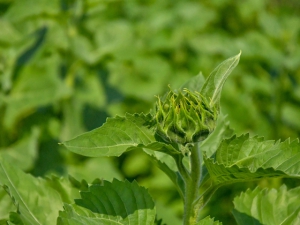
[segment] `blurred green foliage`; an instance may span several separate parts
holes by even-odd
[[[201,1],[110,0],[0,0],[0,154],[10,158],[17,165],[24,170],[38,176],[54,173],[65,176],[69,173],[79,179],[86,179],[90,182],[97,177],[110,180],[114,177],[120,178],[135,179],[147,187],[158,203],[158,212],[167,212],[161,215],[167,224],[180,224],[181,204],[179,197],[168,178],[150,163],[145,155],[138,151],[128,153],[117,159],[89,159],[69,153],[57,144],[103,124],[108,116],[122,115],[126,112],[148,112],[155,100],[154,95],[162,95],[167,89],[168,84],[176,88],[201,70],[205,76],[220,62],[242,50],[242,55],[239,65],[225,84],[221,102],[223,114],[227,114],[232,128],[239,134],[248,132],[264,136],[268,139],[282,139],[299,137],[300,133],[300,16],[300,2],[296,0],[285,1],[281,0],[246,0],[242,1],[224,0]],[[224,188],[217,192],[217,196],[206,208],[206,212],[227,224],[234,224],[232,216],[229,211],[233,206],[231,202],[236,192],[244,189],[244,185]],[[261,185],[279,186],[280,181],[274,180]],[[0,219],[8,217],[7,212],[2,212]],[[7,201],[1,201],[3,205],[7,208]]]

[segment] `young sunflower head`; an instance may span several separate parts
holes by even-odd
[[[161,138],[170,143],[175,142],[184,145],[201,141],[207,138],[208,135],[214,130],[218,114],[218,108],[209,106],[209,101],[198,92],[192,92],[185,88],[182,92],[175,93],[171,89],[163,101],[158,97],[156,108],[156,113],[155,117],[157,124],[157,133]]]

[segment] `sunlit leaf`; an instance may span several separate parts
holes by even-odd
[[[249,224],[250,218],[253,217],[251,224],[263,224],[267,225],[280,224],[284,225],[293,224],[298,224],[300,221],[299,219],[300,211],[299,201],[300,189],[299,187],[293,189],[287,190],[287,188],[284,184],[279,190],[273,189],[264,189],[262,190],[258,187],[253,191],[249,189],[234,199],[234,203],[235,207],[234,215],[237,219],[238,225],[245,225]]]
[[[218,184],[230,182],[247,181],[264,177],[276,177],[280,176],[284,177],[286,176],[291,177],[300,178],[300,145],[298,140],[290,141],[289,139],[283,142],[277,141],[264,141],[264,139],[260,137],[250,137],[248,135],[242,135],[238,137],[234,136],[231,138],[223,141],[216,152],[215,159],[204,157],[205,164],[213,181]]]
[[[154,223],[156,214],[154,203],[152,199],[145,188],[138,186],[136,182],[131,183],[127,181],[123,182],[114,179],[113,182],[103,181],[103,184],[94,184],[90,186],[88,191],[82,191],[81,196],[82,198],[75,201],[77,205],[82,206],[81,208],[75,205],[64,205],[65,211],[61,212],[58,221],[58,225],[69,224],[119,224],[128,225],[126,224],[136,225],[143,224],[147,225],[147,224],[151,225]]]
[[[211,73],[205,82],[201,90],[201,94],[205,96],[210,99],[210,104],[211,106],[216,105],[218,106],[220,101],[221,91],[226,80],[230,74],[237,65],[239,61],[241,53],[241,51],[239,54],[226,60],[217,66]]]
[[[2,158],[0,160],[0,185],[2,185],[7,193],[11,196],[12,201],[16,207],[18,216],[22,221],[26,225],[52,225],[56,219],[58,215],[58,211],[62,208],[62,201],[60,196],[57,192],[47,185],[46,181],[40,178],[34,178],[31,174],[26,174],[19,169],[11,165]],[[45,217],[45,211],[48,214]]]
[[[132,147],[136,147],[140,144],[149,144],[154,141],[154,133],[150,126],[151,114],[143,115],[134,114],[134,115],[127,114],[126,117],[120,117],[108,118],[105,124],[99,128],[93,130],[77,137],[69,141],[63,143],[68,149],[75,153],[87,156],[119,156],[129,148]]]
[[[126,114],[126,117],[120,117],[108,118],[105,124],[99,128],[93,130],[63,143],[69,150],[75,153],[87,156],[97,157],[102,156],[118,156],[127,151],[136,148],[140,148],[142,147],[157,151],[161,151],[173,154],[179,154],[171,145],[156,141],[155,136],[155,131],[152,126],[152,114]]]

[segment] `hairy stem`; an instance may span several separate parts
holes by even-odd
[[[173,156],[173,157],[175,161],[180,174],[181,174],[182,178],[183,176],[184,181],[191,179],[190,176],[190,175],[188,171],[184,165],[183,164],[182,159],[183,161],[183,156],[181,155],[175,155],[177,156]]]
[[[185,187],[184,211],[184,220],[183,224],[186,225],[192,225],[196,224],[199,212],[196,206],[196,201],[199,197],[199,189],[201,177],[201,165],[202,157],[199,145],[201,145],[198,143],[194,143],[190,148],[191,154],[190,158],[191,166],[190,177],[186,180]]]
[[[221,185],[211,185],[209,188],[202,193],[201,193],[199,197],[195,202],[195,206],[196,206],[198,210],[201,210],[209,201],[212,196]]]

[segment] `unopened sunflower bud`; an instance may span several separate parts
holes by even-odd
[[[176,93],[170,90],[164,100],[162,100],[158,97],[156,109],[157,134],[167,142],[175,142],[184,145],[201,141],[207,138],[208,135],[214,130],[218,114],[218,108],[209,106],[209,101],[198,92],[192,92],[184,88],[183,92]]]

